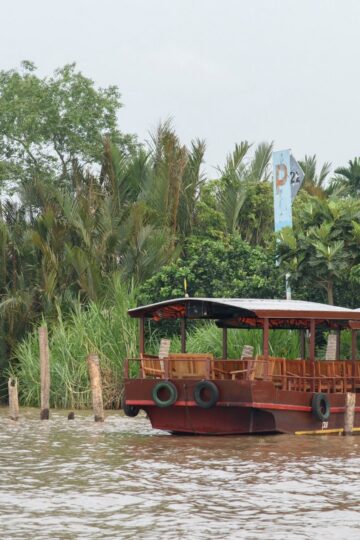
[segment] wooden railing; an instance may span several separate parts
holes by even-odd
[[[163,378],[167,379],[202,378],[217,380],[259,380],[272,381],[275,387],[281,390],[308,392],[339,392],[360,391],[360,361],[343,360],[339,361],[317,360],[313,365],[310,361],[299,359],[295,360],[273,357],[266,359],[262,356],[251,358],[222,360],[214,359],[211,354],[180,353],[176,354],[170,354],[168,358],[159,359],[155,356],[144,354],[141,358],[125,360],[124,378],[129,378],[129,361],[138,363],[142,378]]]

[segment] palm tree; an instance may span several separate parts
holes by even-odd
[[[316,196],[320,198],[325,198],[327,195],[328,186],[326,185],[328,180],[329,174],[331,170],[331,163],[326,162],[322,165],[319,173],[317,173],[317,159],[316,155],[308,156],[306,155],[303,161],[298,161],[305,174],[302,188],[310,194]]]
[[[334,180],[334,185],[337,187],[344,188],[345,194],[357,197],[360,193],[360,158],[355,157],[353,161],[349,160],[349,164],[347,168],[345,167],[336,168],[335,172],[338,176]]]

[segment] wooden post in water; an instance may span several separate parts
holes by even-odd
[[[9,415],[12,420],[16,421],[19,417],[19,413],[18,394],[17,379],[15,378],[10,377],[8,380],[8,384],[9,406]]]
[[[49,420],[49,415],[50,383],[50,376],[49,357],[48,336],[47,327],[39,327],[39,339],[40,361],[40,371],[41,393],[41,403],[40,420]]]
[[[353,430],[354,424],[355,409],[356,393],[346,393],[345,398],[345,404],[344,427],[344,435],[351,435]]]
[[[95,422],[103,422],[104,420],[103,402],[102,393],[102,388],[100,368],[99,360],[98,355],[94,354],[90,354],[87,359],[90,381],[91,385],[92,401],[94,413],[94,418]]]

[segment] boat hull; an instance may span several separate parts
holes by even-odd
[[[152,390],[159,381],[155,379],[130,379],[125,382],[125,404],[138,407],[146,412],[154,428],[171,432],[210,435],[225,435],[279,433],[309,434],[314,433],[342,433],[344,425],[345,394],[336,393],[327,395],[330,405],[330,417],[325,423],[315,416],[311,405],[313,393],[307,392],[284,391],[276,389],[271,382],[259,381],[231,381],[223,380],[215,381],[219,391],[219,398],[215,406],[208,409],[200,407],[194,400],[194,389],[199,380],[175,380],[171,381],[177,388],[178,397],[174,405],[163,408],[156,405],[152,398]],[[356,400],[354,431],[360,430],[360,399]]]

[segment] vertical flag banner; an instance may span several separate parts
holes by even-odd
[[[275,232],[279,231],[285,227],[292,227],[292,204],[291,187],[290,164],[290,150],[283,150],[281,151],[273,152],[273,180],[274,202],[274,210]]]

